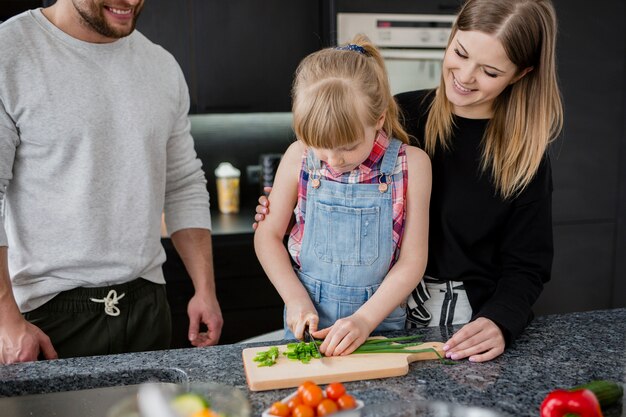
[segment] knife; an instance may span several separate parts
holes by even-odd
[[[325,357],[324,356],[320,351],[315,338],[312,336],[309,330],[309,326],[307,322],[304,328],[304,332],[303,333],[305,341],[313,344],[318,355],[319,355],[319,359],[321,360]]]

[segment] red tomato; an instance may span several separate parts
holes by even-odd
[[[315,412],[313,408],[307,405],[303,404],[298,404],[294,409],[292,413],[292,417],[315,417]]]
[[[302,400],[303,404],[313,407],[316,407],[322,400],[324,398],[322,389],[318,386],[314,384],[305,386],[302,392]]]
[[[282,402],[278,401],[274,403],[273,403],[269,410],[269,414],[274,415],[272,416],[286,417],[290,415],[291,411],[287,404],[286,404]]]
[[[336,402],[331,399],[325,398],[318,405],[316,411],[317,409],[317,416],[319,417],[326,416],[333,413],[337,412],[339,408]]]
[[[287,403],[287,405],[291,412],[293,412],[294,408],[298,405],[303,403],[302,402],[301,398],[297,395],[294,395]]]
[[[301,400],[302,398],[304,389],[309,385],[315,385],[315,383],[311,381],[306,381],[299,385],[297,391],[297,395]]]
[[[344,386],[344,385],[338,382],[333,382],[335,383],[330,383],[325,389],[326,397],[335,400],[335,401],[347,392]]]
[[[348,409],[352,409],[356,407],[356,401],[352,395],[348,394],[343,394],[337,401],[337,403],[342,410]]]

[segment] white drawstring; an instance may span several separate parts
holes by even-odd
[[[106,297],[102,299],[90,298],[91,301],[99,303],[104,303],[104,310],[107,315],[113,316],[117,316],[121,313],[119,309],[116,305],[120,299],[121,299],[126,295],[123,293],[118,297],[116,290],[110,290]]]

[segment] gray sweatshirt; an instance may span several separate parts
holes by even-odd
[[[164,210],[169,233],[186,228],[211,228],[209,201],[205,178],[190,135],[188,90],[181,70],[171,55],[136,31],[129,36],[107,44],[92,44],[75,39],[52,25],[39,9],[23,13],[0,25],[0,216],[0,246],[8,246],[10,274],[15,298],[22,312],[33,310],[60,292],[81,286],[89,287],[119,284],[141,277],[157,283],[164,283],[161,266],[166,257],[160,242],[160,218]]]

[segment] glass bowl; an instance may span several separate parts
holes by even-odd
[[[365,406],[359,409],[343,411],[333,415],[337,417],[512,417],[508,414],[505,414],[498,411],[452,403],[436,401],[394,401]]]
[[[150,385],[152,395],[156,391],[169,406],[176,397],[186,393],[193,393],[207,400],[212,411],[228,417],[251,417],[251,408],[248,400],[240,390],[234,387],[210,382],[194,382],[185,384],[157,383],[150,383],[139,385],[138,394],[124,399],[114,405],[108,410],[107,417],[155,417],[156,413],[160,416],[185,417],[170,410],[163,411],[167,406],[162,407],[154,412],[140,412],[138,395],[147,395],[146,385]],[[157,397],[157,401],[150,400],[152,406],[162,400]]]

